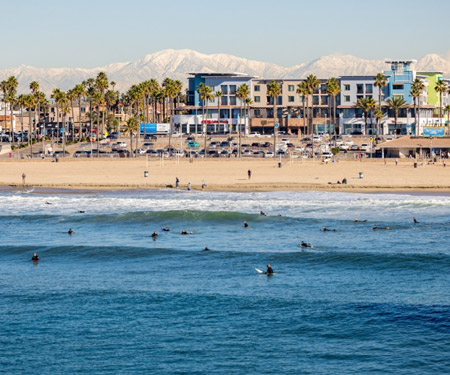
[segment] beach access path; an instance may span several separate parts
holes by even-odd
[[[293,161],[283,160],[282,167],[278,167],[279,159],[195,159],[191,163],[188,158],[164,160],[139,158],[141,159],[60,159],[58,163],[53,160],[0,160],[0,186],[22,186],[22,173],[26,173],[26,185],[36,187],[79,189],[157,189],[175,186],[175,177],[180,179],[180,189],[185,189],[187,184],[191,183],[192,189],[202,189],[202,181],[206,181],[206,190],[242,191],[313,190],[348,191],[441,191],[450,192],[450,166],[445,168],[442,162],[431,164],[419,161],[416,169],[413,159],[400,160],[396,166],[395,160],[386,159],[386,164],[382,159],[348,160],[324,163],[320,160],[293,159]],[[348,184],[336,184],[346,178]],[[248,178],[248,170],[251,170],[251,179]],[[144,171],[149,171],[146,178]]]

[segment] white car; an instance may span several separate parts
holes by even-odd
[[[339,146],[339,148],[341,151],[345,151],[349,150],[349,146],[345,144],[343,144]]]
[[[330,152],[328,151],[324,151],[326,152],[323,152],[321,156],[323,157],[321,158],[332,158],[333,156],[334,155]]]
[[[252,132],[248,134],[248,137],[260,137],[260,133],[256,132]]]
[[[265,157],[268,158],[272,158],[274,157],[274,153],[272,151],[268,151],[267,153],[266,151]]]
[[[370,150],[370,145],[367,143],[362,143],[360,147],[361,151],[365,151],[366,152]]]

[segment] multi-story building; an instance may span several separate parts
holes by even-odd
[[[279,130],[297,134],[322,133],[359,134],[369,135],[382,134],[423,134],[423,129],[429,126],[438,126],[447,122],[439,117],[439,107],[450,103],[448,92],[442,95],[442,104],[435,90],[436,83],[443,78],[442,72],[415,72],[412,67],[414,60],[386,61],[391,67],[383,73],[387,80],[387,85],[380,90],[375,84],[375,76],[339,76],[340,91],[335,104],[326,89],[327,79],[319,79],[321,85],[308,97],[304,97],[296,92],[303,79],[266,79],[238,73],[192,73],[188,79],[187,105],[182,109],[183,113],[175,116],[175,128],[187,133],[218,132],[227,132],[236,130],[236,125],[240,124],[240,129],[246,132],[255,131],[268,134],[273,133],[275,126]],[[381,102],[383,116],[378,127],[372,110],[365,120],[363,111],[356,105],[360,98],[373,98],[377,103]],[[417,78],[423,81],[425,88],[416,104],[421,109],[415,114],[414,98],[410,95],[413,82]],[[207,103],[202,103],[197,90],[201,82],[210,87],[215,98]],[[245,83],[249,86],[251,104],[245,105],[235,96],[239,86]],[[389,108],[387,99],[402,97],[407,105],[399,110],[396,124],[394,118],[394,111]],[[268,85],[273,81],[277,82],[281,89],[280,95],[276,100],[276,112],[274,117],[273,108],[273,99],[268,93]],[[336,104],[336,122],[333,127],[333,108]],[[223,94],[220,98],[216,96],[219,91]]]

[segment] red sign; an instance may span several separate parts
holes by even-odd
[[[208,124],[218,124],[219,122],[216,120],[204,120],[200,123],[205,124],[205,123]],[[221,120],[220,123],[222,124],[228,124],[228,121]]]

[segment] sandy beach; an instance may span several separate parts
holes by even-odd
[[[182,190],[190,182],[193,189],[201,189],[202,181],[206,182],[208,190],[259,191],[293,190],[368,191],[450,191],[450,167],[444,167],[442,163],[429,164],[418,162],[418,168],[413,167],[414,160],[400,160],[397,166],[394,160],[390,160],[385,163],[381,160],[351,160],[325,164],[318,160],[313,161],[297,159],[292,162],[284,161],[281,168],[278,167],[278,159],[267,160],[249,159],[236,160],[196,159],[191,164],[188,159],[174,160],[164,160],[163,164],[157,159],[147,161],[143,159],[101,159],[75,160],[71,159],[61,160],[57,163],[50,160],[5,160],[0,162],[0,186],[22,186],[22,173],[26,173],[26,186],[31,187],[65,188],[72,189],[157,189],[175,186],[175,177],[179,178]],[[347,185],[336,184],[345,178],[349,181]],[[247,175],[249,168],[252,172],[250,180]],[[149,172],[148,177],[144,177],[144,170]],[[359,172],[363,172],[363,178],[359,178]]]

